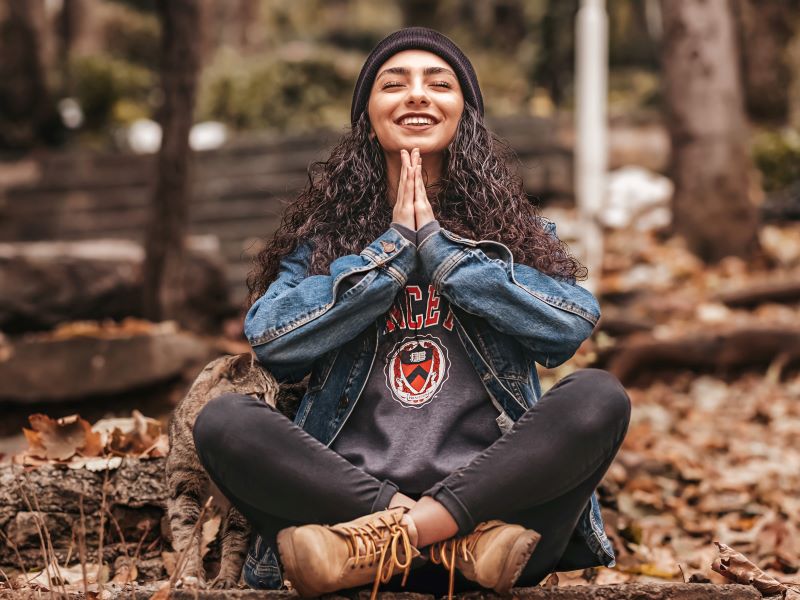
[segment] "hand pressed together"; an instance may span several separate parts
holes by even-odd
[[[428,200],[422,174],[422,159],[418,148],[414,148],[410,154],[406,149],[401,150],[401,170],[396,199],[393,210],[393,221],[401,224],[411,229],[416,230],[435,219],[432,207]]]

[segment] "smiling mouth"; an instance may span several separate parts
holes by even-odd
[[[419,131],[426,130],[435,126],[438,123],[432,122],[433,123],[413,124],[409,124],[395,123],[400,127],[408,130]]]

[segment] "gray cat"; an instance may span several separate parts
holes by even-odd
[[[247,550],[251,527],[236,508],[229,504],[210,480],[199,460],[193,441],[192,430],[195,419],[201,408],[211,399],[229,392],[251,395],[275,407],[289,418],[293,418],[306,387],[307,379],[297,384],[279,384],[272,375],[263,369],[251,353],[216,358],[205,367],[174,411],[169,428],[170,450],[166,460],[166,473],[168,493],[167,510],[173,541],[173,547],[179,557],[185,550],[188,555],[180,578],[185,582],[196,582],[202,586],[205,579],[203,567],[199,553],[198,536],[192,534],[203,504],[210,494],[214,496],[215,503],[222,511],[222,521],[220,525],[221,553],[219,573],[210,585],[215,588],[232,588],[238,585]]]

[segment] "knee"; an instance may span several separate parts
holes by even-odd
[[[250,397],[233,393],[226,393],[212,399],[205,404],[197,414],[192,430],[195,447],[200,458],[216,453],[224,446],[225,437],[237,429],[235,420],[240,413],[237,406]]]
[[[574,414],[579,426],[591,429],[604,429],[613,428],[623,432],[627,429],[631,412],[631,401],[623,386],[616,376],[604,370],[591,368],[585,368],[568,375],[574,388],[572,398],[576,403]]]

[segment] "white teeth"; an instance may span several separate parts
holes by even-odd
[[[400,124],[404,125],[425,124],[425,125],[429,124],[433,124],[433,120],[429,118],[425,117],[408,117],[401,120]]]

